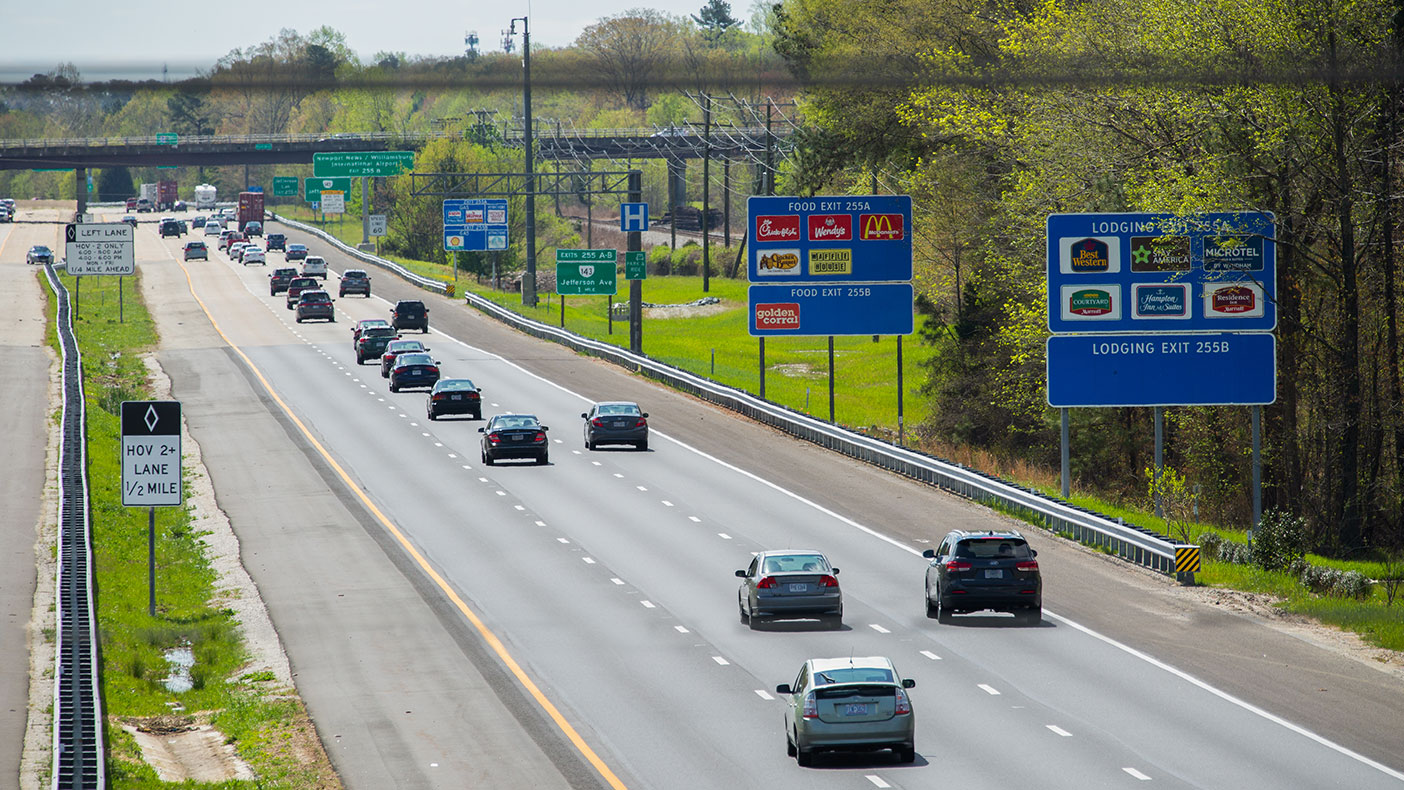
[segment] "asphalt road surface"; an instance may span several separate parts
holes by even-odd
[[[455,302],[425,294],[373,270],[375,297],[337,299],[337,323],[300,324],[267,289],[267,267],[174,259],[179,246],[143,224],[136,246],[145,292],[163,338],[161,357],[265,601],[289,652],[300,691],[347,787],[540,787],[731,788],[741,786],[851,788],[952,786],[1252,788],[1399,787],[1404,776],[1401,685],[1395,677],[1239,615],[1168,601],[1167,590],[1108,560],[1040,533],[1030,534],[1044,572],[1046,619],[1041,628],[1015,627],[1008,616],[970,616],[941,626],[923,616],[921,551],[952,527],[1006,526],[1008,522],[961,500],[806,445],[596,361],[511,332]],[[810,656],[887,655],[914,680],[918,760],[908,767],[883,756],[838,756],[804,770],[785,757],[780,702],[773,693]],[[375,367],[356,365],[348,340],[354,319],[388,316],[386,300],[421,297],[432,306],[429,343],[446,376],[467,376],[483,389],[487,412],[533,412],[551,427],[551,465],[480,463],[475,420],[426,421],[423,392],[390,393]],[[842,569],[846,626],[835,633],[797,622],[753,632],[738,621],[734,572],[761,548],[820,548]],[[579,414],[590,399],[637,399],[652,416],[651,451],[582,449]],[[353,264],[321,243],[289,231],[341,270]]]

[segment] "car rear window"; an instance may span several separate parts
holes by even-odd
[[[453,380],[441,380],[438,387],[439,390],[475,390],[476,388],[471,380],[461,379]]]
[[[983,559],[1013,558],[1026,560],[1032,556],[1030,548],[1023,539],[1004,537],[983,537],[963,540],[958,542],[955,552],[956,556]]]
[[[187,247],[191,249],[205,249],[205,243],[197,241],[187,242]]]
[[[844,667],[814,673],[814,686],[820,686],[841,683],[895,683],[894,675],[890,670],[876,667]]]
[[[766,573],[805,572],[828,572],[829,567],[824,557],[817,555],[787,555],[767,557],[761,570]]]
[[[430,365],[434,363],[431,356],[421,353],[403,353],[397,356],[396,365]]]
[[[640,413],[637,406],[630,404],[606,404],[598,407],[598,415],[636,415]]]
[[[324,292],[316,291],[318,292],[304,292],[301,296],[301,301],[308,303],[320,303],[329,302],[330,298],[328,294]]]
[[[418,301],[402,301],[397,303],[396,308],[396,312],[405,312],[412,313],[422,311],[424,307],[423,303]]]
[[[344,272],[342,276],[343,279],[365,279],[367,276],[364,271],[356,270],[349,270]]]
[[[378,327],[370,327],[362,331],[362,337],[395,337],[398,331],[390,327]]]

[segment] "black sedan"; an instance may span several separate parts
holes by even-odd
[[[402,389],[426,387],[431,389],[439,381],[440,373],[437,361],[425,353],[408,352],[397,355],[389,374],[389,390],[396,393]]]
[[[482,460],[485,465],[493,465],[498,459],[534,458],[537,464],[545,464],[549,462],[548,427],[542,426],[535,415],[521,414],[495,415],[479,432],[483,434],[481,445]]]
[[[40,245],[35,245],[28,250],[26,258],[28,264],[36,264],[40,265],[51,264],[55,261],[53,253],[48,247]]]
[[[305,245],[297,243],[286,244],[285,257],[286,261],[303,260],[308,257],[308,249]]]
[[[425,353],[432,350],[417,340],[401,340],[397,339],[389,341],[381,355],[381,374],[383,378],[388,378],[397,356],[402,353]]]
[[[440,379],[432,388],[426,402],[426,415],[429,420],[437,420],[439,416],[449,414],[468,414],[474,419],[481,419],[481,391],[469,379]]]
[[[601,402],[593,405],[589,411],[580,415],[584,421],[584,444],[587,450],[594,450],[599,444],[631,444],[641,450],[648,450],[648,414],[643,412],[637,404],[630,402]]]

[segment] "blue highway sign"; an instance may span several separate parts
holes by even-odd
[[[1266,405],[1275,402],[1275,337],[1268,332],[1246,333],[1206,333],[1106,335],[1054,335],[1047,340],[1047,401],[1054,408],[1235,405]]]
[[[912,278],[912,217],[910,196],[822,196],[809,198],[791,197],[752,197],[748,199],[748,275],[751,283],[812,282],[909,282]]]
[[[908,335],[913,333],[913,289],[910,283],[846,283],[812,284],[796,283],[780,285],[750,285],[749,290],[749,331],[752,336]]]
[[[1275,227],[1273,215],[1261,211],[1191,215],[1157,214],[1054,214],[1047,218],[1048,326],[1052,333],[1229,332],[1270,331],[1276,327]]]
[[[443,234],[445,251],[499,251],[507,249],[508,235],[508,201],[504,198],[483,199],[447,199],[443,201]]]
[[[647,231],[649,227],[649,208],[646,202],[620,204],[620,229],[624,232],[636,232]]]

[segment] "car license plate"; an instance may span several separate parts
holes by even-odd
[[[526,438],[525,435],[518,434],[512,436],[512,441],[518,442],[522,441]]]
[[[628,427],[628,421],[618,420],[613,422],[613,427],[618,428],[624,428]]]
[[[842,712],[844,716],[865,716],[869,715],[869,704],[857,704],[851,703],[843,705],[843,710]]]
[[[1003,571],[998,569],[990,570],[988,569],[984,571],[984,578],[991,579],[1003,578]]]
[[[450,399],[456,401],[461,400],[463,395],[455,393],[456,394],[451,394]]]
[[[799,593],[806,592],[808,588],[808,585],[804,583],[792,583],[788,585],[789,587],[789,591],[793,593]]]

